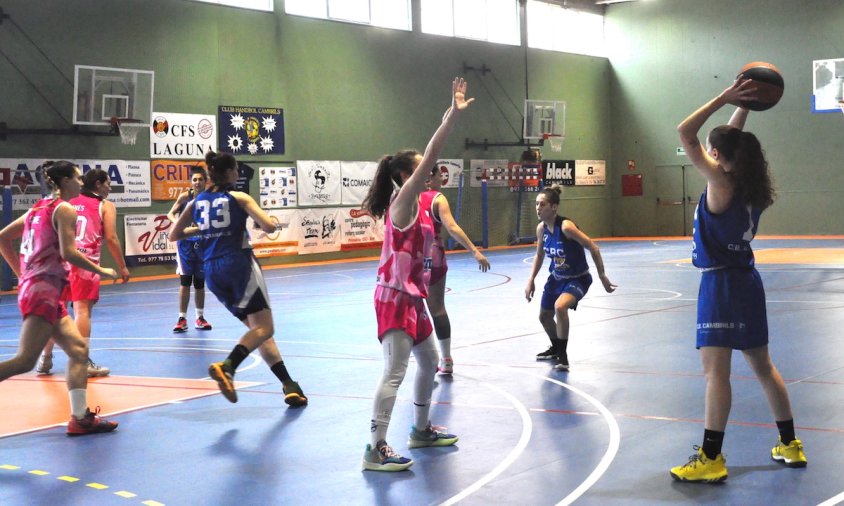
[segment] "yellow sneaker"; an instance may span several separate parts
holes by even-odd
[[[807,460],[803,450],[802,442],[797,439],[793,440],[787,445],[783,444],[780,438],[778,441],[778,445],[772,449],[771,454],[773,460],[781,462],[790,467],[807,467]]]
[[[707,457],[699,446],[693,446],[698,453],[689,457],[689,462],[684,465],[673,467],[670,471],[671,476],[676,480],[681,481],[695,482],[716,483],[727,480],[728,472],[726,466],[726,461],[723,454],[719,454],[714,460]]]

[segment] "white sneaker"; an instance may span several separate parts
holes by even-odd
[[[440,359],[439,364],[437,369],[440,374],[449,375],[453,374],[453,359],[449,357],[445,357]]]
[[[87,365],[87,373],[89,378],[96,377],[102,377],[110,375],[110,369],[106,367],[96,365],[89,357]]]
[[[36,373],[39,375],[52,375],[51,370],[53,366],[53,355],[44,354],[42,353],[39,358],[36,369]]]

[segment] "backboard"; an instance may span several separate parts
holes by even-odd
[[[523,139],[528,140],[532,140],[537,141],[543,138],[545,134],[548,134],[565,137],[565,113],[566,103],[561,101],[554,101],[526,99],[525,103]]]
[[[154,71],[75,65],[73,121],[74,125],[111,125],[111,117],[139,119],[141,125],[149,127],[151,123],[153,107]]]
[[[813,85],[812,104],[812,113],[835,113],[841,110],[838,103],[842,98],[842,93],[844,93],[844,58],[836,58],[838,59],[816,60],[813,61],[813,70],[812,81]]]

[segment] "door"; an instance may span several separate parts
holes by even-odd
[[[700,195],[704,189],[706,182],[702,175],[691,165],[667,165],[655,167],[657,182],[657,234],[667,236],[691,236],[694,214]]]

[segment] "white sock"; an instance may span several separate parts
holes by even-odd
[[[179,314],[179,318],[186,318],[186,312],[180,312]]]
[[[86,389],[75,389],[69,390],[69,394],[72,416],[78,419],[83,418],[86,412],[87,406],[87,393]]]
[[[198,319],[203,317],[204,315],[204,309],[202,308],[197,308],[195,309],[196,313],[196,318]]]
[[[443,339],[439,340],[440,348],[443,358],[451,358],[451,338]]]

